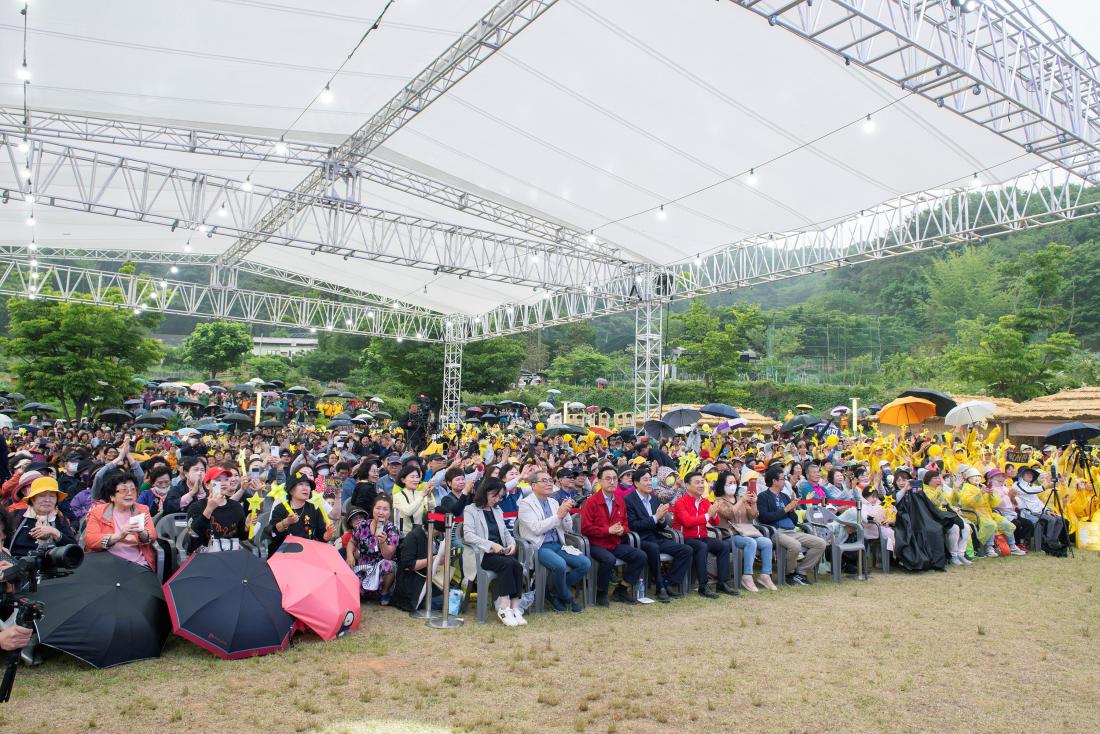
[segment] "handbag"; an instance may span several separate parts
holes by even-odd
[[[994,547],[999,555],[1003,557],[1010,555],[1010,551],[1008,545],[1007,540],[1004,535],[999,533],[995,536]]]

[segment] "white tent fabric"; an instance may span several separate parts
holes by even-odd
[[[1003,139],[832,57],[734,5],[703,0],[563,0],[385,143],[378,154],[430,175],[462,183],[584,231],[593,230],[632,259],[661,264],[707,252],[750,235],[803,228],[835,220],[903,193],[965,182],[978,170],[987,182],[1005,180],[1042,163]],[[31,108],[278,135],[296,119],[382,8],[385,2],[291,4],[285,0],[195,0],[185,3],[58,0],[32,4],[28,49]],[[488,0],[449,2],[406,0],[397,3],[333,84],[334,102],[306,112],[286,137],[338,144],[493,5]],[[449,313],[479,313],[500,304],[538,299],[532,288],[482,281],[268,245],[253,251],[248,258]],[[188,244],[188,233],[92,215],[41,209],[37,234],[39,244],[178,250]],[[303,167],[82,143],[84,147],[290,189],[309,172]],[[379,185],[368,188],[374,206],[504,233],[507,229]],[[21,62],[21,22],[13,11],[0,18],[0,70],[14,70]],[[12,206],[0,208],[0,243],[26,241],[25,213]],[[0,74],[0,105],[22,106],[22,88],[13,75]],[[222,252],[233,240],[219,236],[189,242],[194,252]],[[743,175],[755,167],[756,186]],[[874,133],[861,123],[871,113]]]

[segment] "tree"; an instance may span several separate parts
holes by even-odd
[[[936,261],[922,272],[928,288],[928,297],[923,310],[924,321],[931,329],[950,332],[954,324],[961,319],[996,318],[1007,312],[1009,305],[1003,282],[997,278],[991,276],[994,271],[994,264],[991,253],[986,249],[968,248]]]
[[[1056,390],[1059,378],[1078,345],[1076,338],[1065,332],[1053,332],[1042,342],[1032,343],[1020,329],[1015,316],[1005,315],[992,325],[980,320],[959,322],[958,345],[946,355],[948,363],[959,377],[973,383],[994,396],[1004,396],[1020,402]]]
[[[279,380],[284,382],[295,379],[299,374],[286,357],[275,355],[257,355],[250,357],[247,361],[248,369],[250,373],[249,377],[260,377],[266,381]]]
[[[153,314],[135,315],[127,310],[81,303],[69,303],[11,298],[6,305],[10,319],[9,337],[1,342],[7,353],[14,358],[13,368],[22,391],[30,395],[59,402],[66,418],[80,420],[93,401],[100,406],[117,405],[134,387],[133,378],[161,359],[162,352],[158,343],[147,337],[148,329],[160,320]]]
[[[244,324],[219,321],[199,323],[181,346],[181,355],[188,364],[213,378],[219,373],[240,364],[245,356],[253,349],[253,343],[249,328]]]
[[[611,358],[597,351],[592,347],[585,344],[560,355],[554,359],[548,371],[548,376],[552,382],[574,385],[582,385],[593,384],[596,379],[602,377],[607,378],[613,367]]]
[[[702,378],[712,400],[718,379],[736,376],[740,352],[751,346],[760,349],[763,336],[763,319],[761,309],[755,305],[737,305],[710,309],[704,301],[696,298],[686,312],[675,314],[670,318],[675,331],[671,343],[684,350],[677,362],[685,372]]]
[[[464,391],[489,393],[503,391],[518,382],[520,367],[526,355],[525,343],[519,338],[497,338],[468,344],[464,346],[462,380],[462,387]]]

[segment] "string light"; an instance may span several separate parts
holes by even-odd
[[[16,73],[17,77],[22,81],[29,82],[31,76],[30,71],[25,60],[22,65],[18,69]]]
[[[287,145],[282,137],[274,144],[273,150],[275,154],[283,157],[287,156],[289,150]]]
[[[758,184],[758,179],[755,173],[755,168],[751,168],[749,173],[745,180],[746,184],[752,187],[756,187]]]
[[[982,184],[981,178],[977,172],[975,172],[971,180],[970,185],[970,189],[975,189],[979,188]]]
[[[241,190],[248,192],[252,191],[253,185],[249,175],[240,185]]]
[[[29,143],[24,139],[19,142],[17,146],[18,151],[22,153],[27,153],[30,149]]]
[[[701,255],[696,255],[695,260],[694,258],[694,263],[696,267],[700,267],[702,265],[703,261]]]
[[[228,217],[228,211],[223,202],[218,211],[218,215],[223,218]]]
[[[35,204],[35,197],[33,193],[27,192],[24,196],[25,201],[30,204]]]
[[[28,216],[26,220],[26,225],[32,227],[37,224],[34,214],[33,213]]]
[[[665,221],[668,216],[663,204],[659,208],[656,214],[657,219],[661,221]]]
[[[326,84],[325,86],[319,95],[319,101],[323,104],[330,104],[334,101],[334,96],[330,88],[330,84]]]
[[[876,128],[876,122],[869,113],[865,119],[862,125],[863,132],[867,134],[871,134],[875,132]]]
[[[174,265],[170,267],[170,273],[173,274],[178,274],[179,270],[180,269],[176,266]]]

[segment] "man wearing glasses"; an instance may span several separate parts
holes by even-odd
[[[548,471],[538,470],[532,478],[531,493],[519,501],[518,509],[517,534],[525,541],[531,543],[537,551],[538,562],[548,571],[546,598],[550,605],[559,613],[570,609],[574,612],[582,612],[582,607],[574,598],[570,589],[588,575],[591,565],[591,560],[575,549],[565,545],[563,527],[574,504],[570,498],[559,502],[553,498],[554,486]]]
[[[765,482],[769,490],[758,496],[759,521],[778,529],[776,539],[783,551],[787,554],[785,568],[795,570],[787,574],[786,581],[788,585],[806,585],[810,583],[807,573],[817,566],[827,546],[826,541],[797,529],[797,516],[794,511],[798,504],[797,496],[789,501],[786,495],[782,494],[787,476],[782,466],[778,463],[772,465],[765,474]],[[798,563],[797,558],[800,551],[804,553],[802,561]]]

